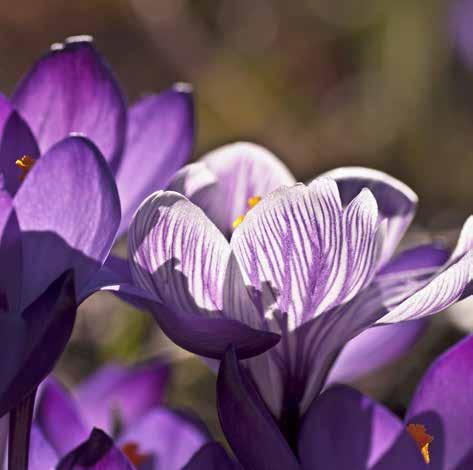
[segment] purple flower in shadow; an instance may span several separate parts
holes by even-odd
[[[431,366],[416,389],[403,421],[381,405],[346,385],[333,385],[314,400],[304,415],[295,433],[283,434],[287,429],[281,429],[261,399],[251,379],[240,366],[233,350],[228,351],[221,365],[217,386],[219,415],[223,430],[236,456],[245,469],[306,470],[330,468],[360,470],[400,469],[468,470],[473,463],[473,442],[471,438],[473,415],[471,400],[473,392],[473,336],[469,336],[439,357]],[[205,459],[198,454],[189,462],[188,470],[195,470],[208,468],[233,469],[231,461],[220,448],[221,467],[212,467],[210,454]]]
[[[65,345],[70,334],[77,304],[100,287],[108,271],[102,267],[117,236],[124,232],[138,204],[150,192],[165,186],[172,175],[190,156],[194,131],[193,102],[189,85],[178,84],[163,93],[146,97],[127,109],[122,93],[108,66],[96,50],[90,37],[80,36],[67,39],[64,44],[55,44],[47,54],[37,61],[20,83],[10,100],[0,95],[0,316],[2,336],[15,339],[8,342],[14,360],[2,361],[0,368],[3,394],[19,370],[11,372],[26,361],[30,338],[44,336],[41,325],[49,325],[54,319],[37,302],[51,290],[54,298],[57,289],[52,285],[67,271],[73,271],[75,298],[71,297],[70,321],[61,332],[55,322],[55,337]],[[43,351],[41,358],[48,357],[49,365],[43,369],[49,372],[62,349],[45,344],[42,350],[35,342],[34,347]],[[11,405],[10,399],[0,395],[0,413]],[[20,400],[24,395],[18,391],[7,394]],[[39,383],[31,380],[26,389],[31,390]],[[37,317],[34,322],[25,323],[22,319]],[[29,367],[35,368],[35,356]]]
[[[378,348],[385,338],[393,337],[397,331],[380,325],[422,318],[442,310],[469,293],[472,276],[472,217],[466,222],[456,248],[451,254],[436,245],[420,246],[392,255],[415,214],[417,196],[403,183],[381,172],[363,168],[342,168],[328,173],[306,185],[298,184],[276,158],[266,150],[252,144],[236,144],[211,153],[200,162],[180,169],[170,184],[171,191],[157,192],[145,200],[135,215],[129,234],[129,259],[134,285],[123,287],[123,292],[136,295],[141,288],[156,319],[168,336],[181,346],[199,355],[220,359],[230,344],[234,345],[239,358],[248,358],[271,348],[280,336],[280,342],[267,352],[244,362],[267,406],[283,425],[297,427],[300,416],[326,384],[328,375],[341,350],[353,338],[371,326],[377,325],[363,342],[352,347],[353,356],[347,352],[332,374],[332,380],[358,375],[351,371],[351,364],[357,364],[361,372],[372,369],[366,360],[360,361],[369,351],[374,367],[395,356],[414,340],[422,325],[409,323],[405,330],[396,324],[400,336],[390,348]],[[253,196],[263,197],[255,206]]]
[[[35,470],[49,468],[45,462],[49,462],[51,468],[59,462],[57,469],[97,468],[151,470],[180,470],[197,450],[209,440],[208,432],[197,420],[163,406],[162,401],[169,372],[167,365],[156,361],[147,365],[131,368],[115,365],[107,365],[77,387],[71,395],[54,378],[49,378],[41,387],[32,434],[30,452],[30,469]]]

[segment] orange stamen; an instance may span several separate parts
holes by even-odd
[[[20,181],[23,181],[28,173],[37,161],[35,159],[27,155],[23,155],[20,159],[16,160],[15,165],[20,168],[22,172],[20,176]]]
[[[429,464],[430,462],[429,445],[434,440],[433,436],[429,435],[426,430],[425,426],[421,424],[408,424],[407,429],[410,434],[417,444],[426,463]]]
[[[138,468],[141,464],[148,460],[152,456],[149,454],[141,454],[139,451],[139,445],[134,442],[128,442],[123,445],[121,449],[133,465]]]
[[[251,209],[255,206],[260,202],[262,198],[259,196],[254,196],[248,199],[248,207]]]

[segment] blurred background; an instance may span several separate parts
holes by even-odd
[[[406,243],[433,238],[454,241],[463,220],[472,211],[473,189],[473,0],[396,0],[300,0],[296,3],[285,0],[82,0],[78,3],[56,0],[1,2],[0,7],[0,86],[8,95],[29,65],[53,43],[76,34],[91,34],[116,73],[131,103],[144,93],[160,91],[178,80],[192,83],[196,91],[198,132],[194,159],[221,144],[236,140],[251,140],[267,146],[281,158],[301,182],[339,165],[365,165],[385,171],[407,182],[420,195],[419,215]],[[58,367],[58,374],[71,385],[107,360],[132,362],[160,355],[174,362],[174,375],[168,391],[168,403],[194,409],[218,433],[214,404],[214,377],[201,362],[167,342],[149,317],[102,293],[83,304],[71,344]],[[417,346],[405,358],[356,384],[401,413],[417,381],[431,360],[473,328],[473,304],[464,303],[453,312],[438,316]]]

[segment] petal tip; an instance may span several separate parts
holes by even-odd
[[[194,89],[192,84],[185,82],[175,82],[172,87],[174,91],[181,93],[186,93],[190,94],[193,93]]]
[[[81,35],[71,36],[67,37],[64,42],[65,44],[84,43],[90,43],[94,42],[94,40],[93,36],[84,34],[85,35]]]
[[[406,184],[398,179],[382,171],[371,168],[354,166],[352,167],[343,167],[337,168],[326,173],[328,175],[337,180],[340,180],[352,178],[371,179],[386,183],[396,189],[407,197],[412,203],[417,204],[419,199],[417,194]]]
[[[54,52],[55,51],[59,51],[63,50],[65,46],[64,45],[63,43],[58,43],[58,42],[50,45],[50,51]]]

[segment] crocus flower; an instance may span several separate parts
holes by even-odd
[[[120,207],[116,187],[106,162],[96,147],[86,138],[76,136],[67,138],[54,145],[37,162],[21,183],[17,175],[5,174],[3,180],[4,186],[0,191],[0,265],[0,317],[2,335],[5,339],[4,360],[1,364],[0,415],[4,414],[36,387],[52,368],[67,342],[71,332],[78,301],[81,292],[99,269],[112,245],[120,221]],[[12,111],[4,129],[0,152],[9,144],[21,145],[22,139],[8,141],[10,125],[18,119],[16,112]],[[17,187],[13,191],[13,182]]]
[[[255,470],[271,469],[278,470],[356,469],[361,470],[377,469],[396,470],[400,468],[412,469],[465,470],[473,467],[473,442],[471,438],[473,419],[471,400],[473,393],[473,336],[469,336],[447,351],[434,362],[419,383],[403,420],[392,414],[388,409],[352,388],[342,385],[334,385],[317,397],[306,412],[296,434],[284,436],[258,395],[249,378],[240,367],[233,350],[227,353],[220,369],[217,388],[220,421],[226,437],[244,468]],[[189,465],[189,469],[211,468],[211,455],[207,456],[209,467],[205,466],[204,456],[196,455]],[[231,469],[231,460],[220,450],[221,469]],[[200,467],[191,465],[199,458]]]
[[[32,470],[42,470],[41,464],[43,457],[42,452],[32,453],[40,447],[57,462],[71,452],[75,454],[85,452],[88,446],[83,444],[91,438],[93,443],[97,440],[106,448],[110,440],[109,435],[114,438],[115,455],[123,455],[139,470],[179,470],[201,446],[208,441],[207,431],[195,421],[162,405],[162,401],[169,371],[167,366],[159,362],[154,362],[148,365],[131,368],[115,365],[109,365],[101,369],[76,388],[71,396],[57,380],[49,378],[41,388],[36,411],[30,456]],[[91,435],[94,428],[101,429]]]
[[[19,84],[10,101],[3,97],[0,108],[0,117],[11,115],[12,108],[16,110],[14,122],[7,125],[4,132],[0,162],[0,171],[15,177],[6,186],[13,191],[18,185],[18,170],[14,162],[23,155],[35,158],[72,132],[82,133],[95,143],[108,162],[116,181],[120,196],[122,215],[119,234],[124,233],[135,210],[144,197],[150,193],[165,186],[174,172],[184,164],[190,156],[192,150],[194,129],[193,102],[191,88],[186,84],[178,84],[160,94],[149,95],[133,104],[128,110],[121,89],[108,66],[96,50],[90,36],[69,37],[63,44],[53,44],[49,52],[36,62]]]
[[[363,168],[342,168],[316,179],[308,185],[291,185],[292,179],[280,165],[259,149],[259,155],[248,159],[224,157],[191,166],[179,171],[170,186],[188,196],[172,191],[157,192],[146,199],[136,214],[129,232],[129,259],[135,285],[147,293],[154,316],[165,332],[178,344],[197,354],[218,359],[232,342],[240,358],[247,358],[272,346],[270,334],[282,337],[276,348],[244,362],[264,400],[274,415],[283,423],[290,421],[296,426],[298,418],[324,386],[331,366],[342,348],[350,339],[372,325],[422,318],[443,309],[468,294],[472,273],[472,217],[465,224],[456,249],[449,258],[444,250],[432,245],[416,247],[392,256],[414,215],[417,197],[406,185],[383,173]],[[282,186],[253,204],[264,193],[267,180],[279,174]],[[232,219],[237,222],[229,240]],[[254,208],[242,206],[247,199]]]
[[[2,322],[9,322],[13,314],[20,315],[67,270],[73,269],[77,304],[100,287],[104,280],[101,268],[117,235],[123,233],[136,206],[151,190],[165,185],[170,176],[190,155],[193,137],[193,105],[189,86],[177,85],[159,95],[151,95],[139,101],[128,110],[121,91],[108,66],[97,52],[89,36],[67,38],[64,44],[54,44],[49,52],[37,62],[19,84],[10,100],[0,95],[0,256],[2,268],[0,272],[0,311],[10,313],[2,318]],[[5,336],[20,334],[12,325],[1,326]],[[79,133],[88,137],[75,136],[70,137],[71,133]],[[16,344],[22,344],[18,335]],[[122,218],[118,193],[121,199]],[[14,393],[18,398],[24,394]]]

